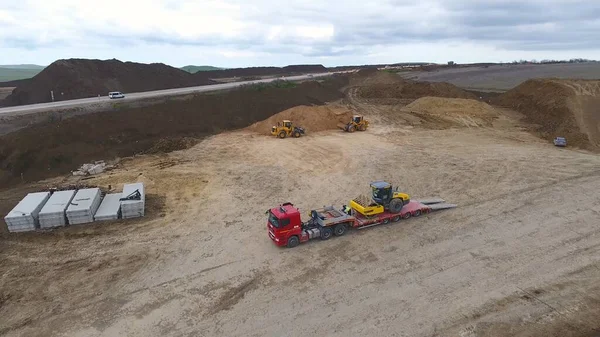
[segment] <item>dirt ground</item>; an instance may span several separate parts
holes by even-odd
[[[415,336],[598,336],[600,332],[600,193],[600,156],[583,151],[557,148],[525,131],[520,114],[499,108],[491,126],[479,127],[448,123],[431,128],[426,119],[402,109],[404,100],[360,100],[354,87],[342,103],[364,114],[371,124],[366,132],[325,131],[283,140],[245,131],[228,132],[207,138],[194,147],[166,155],[146,155],[123,161],[119,169],[86,182],[118,189],[124,182],[145,181],[148,195],[148,218],[60,229],[49,233],[5,235],[0,243],[0,335],[13,336]],[[394,224],[355,231],[326,242],[309,242],[293,249],[276,248],[267,235],[265,210],[288,200],[305,212],[330,203],[340,207],[352,197],[367,192],[370,180],[388,179],[415,198],[439,196],[460,207]]]
[[[600,63],[592,63],[557,64],[535,65],[498,65],[483,67],[448,68],[427,72],[407,72],[402,74],[403,77],[410,78],[421,81],[442,82],[448,82],[463,88],[485,91],[505,91],[515,87],[528,79],[538,78],[585,79],[596,79],[600,78]]]

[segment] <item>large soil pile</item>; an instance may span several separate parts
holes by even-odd
[[[424,121],[426,125],[442,128],[457,126],[474,127],[491,126],[494,119],[499,114],[489,105],[480,101],[470,99],[452,98],[430,97],[424,97],[418,99],[404,107],[401,110],[417,115]]]
[[[550,140],[557,136],[563,136],[567,138],[568,144],[590,149],[600,149],[600,81],[593,80],[533,79],[525,82],[493,100],[494,103],[517,110],[524,114],[528,122],[535,124],[534,130],[541,136]]]
[[[370,86],[393,84],[404,82],[404,79],[397,74],[385,71],[380,71],[375,68],[365,68],[360,70],[351,76],[350,84],[353,85],[369,87]]]
[[[352,116],[352,112],[346,108],[328,105],[329,106],[309,106],[304,105],[291,108],[274,115],[263,121],[251,125],[248,129],[252,131],[267,135],[270,135],[271,127],[284,120],[288,120],[292,121],[294,125],[304,127],[307,133],[336,129],[338,123],[348,123]]]
[[[384,98],[413,99],[429,96],[455,98],[476,99],[477,97],[473,94],[459,88],[449,83],[441,82],[420,82],[398,79],[400,77],[390,78],[388,82],[378,80],[377,83],[369,83],[367,79],[360,89],[359,94],[362,98]],[[389,74],[395,76],[394,74]]]
[[[122,62],[118,60],[103,60],[69,59],[54,62],[37,75],[28,81],[20,83],[10,96],[5,99],[3,104],[7,106],[48,102],[52,101],[51,90],[54,94],[54,100],[57,101],[106,95],[110,91],[137,92],[212,84],[214,82],[205,77],[194,76],[182,70],[159,63],[151,64],[145,64],[129,62]]]
[[[199,138],[226,130],[244,128],[284,110],[299,105],[321,104],[343,98],[343,94],[339,89],[347,84],[346,77],[338,76],[323,82],[305,82],[293,87],[284,88],[252,86],[227,92],[199,95],[186,99],[172,99],[152,106],[129,108],[125,105],[113,111],[77,116],[56,122],[35,125],[0,137],[0,186],[19,182],[21,172],[27,182],[67,173],[86,162],[132,155],[138,153],[175,150],[180,146],[188,146],[191,142],[186,137]]]

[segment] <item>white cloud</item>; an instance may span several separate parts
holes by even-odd
[[[396,0],[332,0],[328,1],[314,0],[278,2],[270,0],[205,0],[201,1],[179,0],[107,0],[95,3],[79,0],[23,0],[16,2],[0,0],[0,47],[3,63],[49,63],[59,58],[81,57],[92,58],[114,58],[144,62],[163,62],[175,65],[204,63],[225,66],[283,65],[293,63],[325,62],[329,65],[375,62],[429,61],[444,62],[451,56],[456,61],[507,61],[523,58],[558,58],[562,55],[600,59],[600,3],[581,0],[532,0],[527,2],[510,0],[424,0],[420,1]]]

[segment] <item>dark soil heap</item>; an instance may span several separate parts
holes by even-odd
[[[48,102],[52,102],[51,91],[53,91],[55,101],[60,101],[72,99],[102,96],[107,95],[109,91],[137,92],[203,85],[215,83],[207,78],[195,77],[184,71],[161,63],[145,64],[129,62],[122,62],[116,59],[106,60],[68,59],[70,60],[58,60],[47,67],[32,79],[20,83],[10,96],[5,99],[4,105],[10,106]]]
[[[91,161],[151,152],[176,150],[194,143],[187,137],[200,138],[227,130],[244,128],[289,108],[300,105],[319,105],[345,97],[339,89],[348,84],[348,79],[343,76],[335,76],[322,82],[305,82],[293,87],[281,87],[260,85],[247,87],[226,92],[196,95],[189,99],[172,99],[152,106],[129,108],[125,105],[112,111],[77,116],[56,122],[35,125],[0,137],[0,186],[20,182],[21,172],[26,181],[32,181],[70,172],[83,163]]]
[[[493,99],[492,103],[516,110],[524,114],[528,122],[535,124],[534,129],[540,136],[550,141],[557,136],[566,137],[568,144],[592,150],[600,149],[600,81],[594,80],[535,79],[531,79]]]

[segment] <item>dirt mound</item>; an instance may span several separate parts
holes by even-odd
[[[194,75],[198,77],[214,79],[221,78],[244,77],[264,76],[273,75],[288,75],[323,72],[327,72],[327,68],[320,64],[318,65],[291,65],[283,67],[258,67],[238,68],[221,70],[207,71],[195,73]]]
[[[428,96],[454,98],[476,99],[477,97],[473,94],[459,88],[449,83],[441,82],[418,82],[400,79],[400,77],[394,74],[388,74],[396,77],[392,78],[388,77],[387,81],[378,80],[377,83],[369,83],[369,81],[365,81],[359,92],[360,97],[365,98],[381,98],[414,99]]]
[[[499,96],[491,101],[496,104],[514,109],[524,114],[528,122],[535,124],[534,129],[540,136],[549,140],[557,136],[566,137],[568,144],[584,148],[597,150],[600,146],[600,81],[596,80],[531,79],[525,82],[504,94]]]
[[[0,137],[0,185],[7,185],[19,183],[21,172],[26,181],[32,181],[67,173],[84,163],[93,160],[105,160],[141,153],[178,149],[190,145],[185,137],[200,138],[227,130],[244,128],[284,110],[299,105],[322,104],[344,98],[343,93],[339,89],[348,83],[341,76],[331,80],[322,82],[305,82],[293,87],[248,87],[230,91],[190,96],[186,99],[171,99],[153,106],[129,107],[124,104],[114,110],[62,119],[58,118],[51,122],[41,123]]]
[[[331,105],[321,106],[309,106],[304,105],[291,108],[276,114],[265,120],[252,125],[247,129],[252,131],[267,135],[270,135],[270,131],[272,127],[283,120],[291,120],[294,125],[304,127],[307,133],[336,129],[339,123],[347,123],[351,118],[353,113],[346,108]]]
[[[493,119],[499,115],[491,106],[483,102],[471,99],[453,98],[429,97],[424,97],[418,99],[404,107],[402,111],[410,112],[417,115],[427,123],[442,127],[462,126],[471,127],[491,126]]]
[[[182,70],[161,63],[145,64],[129,62],[122,62],[116,59],[106,60],[70,59],[55,61],[30,80],[19,83],[13,93],[3,101],[3,105],[9,106],[47,102],[52,102],[51,90],[53,92],[55,101],[57,101],[106,95],[109,91],[136,92],[203,85],[215,83],[206,77],[195,76]]]

